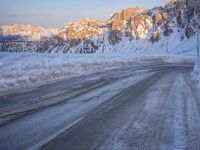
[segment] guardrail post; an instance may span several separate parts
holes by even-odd
[[[199,52],[200,54],[199,49],[199,32],[197,32],[197,59],[198,57],[199,59],[200,55]]]

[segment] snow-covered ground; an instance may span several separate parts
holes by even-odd
[[[199,81],[200,84],[200,59],[199,59],[195,62],[194,69],[194,74],[193,72],[195,80]]]
[[[127,52],[141,53],[143,55],[163,55],[167,53],[169,54],[178,55],[194,56],[195,58],[196,54],[197,44],[196,35],[193,36],[189,38],[184,37],[181,41],[182,36],[184,33],[184,31],[182,29],[179,33],[177,30],[179,29],[175,29],[173,33],[171,33],[169,37],[164,36],[158,41],[154,43],[153,43],[146,39],[134,40],[130,41],[126,38],[123,38],[121,42],[115,45],[116,46],[109,45],[109,43],[105,43],[109,46],[107,46],[105,51],[110,51],[114,50],[122,52],[126,51]]]
[[[115,53],[107,53],[103,54],[99,53],[93,54],[49,54],[27,53],[0,53],[0,95],[6,94],[7,91],[11,91],[15,89],[28,89],[28,87],[36,87],[40,85],[66,78],[69,78],[82,75],[109,70],[126,65],[133,65],[155,63],[160,63],[167,62],[171,63],[176,62],[184,62],[193,61],[193,57],[186,57],[171,55],[166,56],[160,55],[155,56],[149,55],[137,54],[129,52],[117,52]]]
[[[194,36],[189,39],[184,39],[180,42],[181,35],[177,30],[168,37],[164,37],[157,42],[152,43],[147,40],[135,40],[131,41],[125,38],[119,43],[114,46],[109,45],[109,43],[105,43],[105,49],[103,55],[101,49],[94,54],[77,54],[73,53],[63,54],[61,49],[56,53],[47,54],[47,53],[42,54],[36,53],[4,53],[0,52],[0,95],[5,94],[5,91],[9,91],[13,89],[25,88],[26,89],[30,86],[36,86],[47,83],[66,78],[98,72],[113,69],[124,65],[149,63],[149,61],[159,63],[159,61],[169,62],[186,61],[183,59],[191,60],[196,54],[196,36]],[[168,47],[168,53],[166,57],[166,50]]]

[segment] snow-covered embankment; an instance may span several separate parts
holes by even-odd
[[[189,58],[174,56],[151,56],[137,55],[134,53],[127,53],[123,52],[123,53],[87,54],[49,54],[27,53],[0,53],[0,95],[6,94],[6,92],[13,92],[10,90],[23,89],[32,88],[44,84],[65,78],[89,74],[91,73],[100,72],[117,68],[122,66],[129,65],[134,65],[143,64],[141,65],[150,64],[156,64],[179,62],[187,62],[194,61]]]

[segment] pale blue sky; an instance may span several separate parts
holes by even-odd
[[[109,15],[120,10],[124,8],[130,7],[141,6],[147,8],[151,8],[155,6],[165,5],[166,0],[0,0],[0,24],[25,24],[40,25],[46,27],[56,27],[60,26],[65,23],[71,21],[76,21],[81,19],[87,16],[102,20],[106,20]]]

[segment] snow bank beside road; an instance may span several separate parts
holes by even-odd
[[[10,89],[26,88],[33,85],[36,86],[46,83],[50,81],[59,79],[68,78],[81,75],[98,72],[104,71],[116,68],[122,66],[127,65],[157,63],[170,62],[168,63],[177,62],[185,62],[192,61],[191,58],[186,58],[174,56],[167,57],[161,56],[141,56],[130,53],[121,53],[117,53],[95,54],[73,54],[49,54],[27,53],[0,53],[0,95],[5,94],[5,91],[12,90]]]

